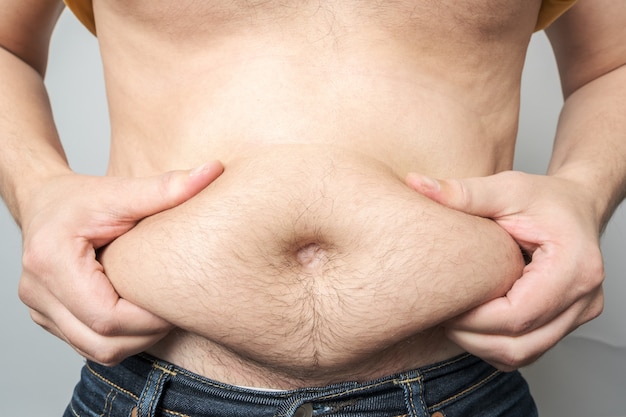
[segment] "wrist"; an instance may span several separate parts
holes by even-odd
[[[624,176],[612,175],[606,175],[609,170],[605,169],[601,170],[583,166],[564,166],[553,172],[549,172],[550,176],[564,180],[572,184],[578,200],[581,205],[579,208],[584,209],[588,212],[599,234],[601,234],[614,211],[624,198],[626,185]]]
[[[21,227],[31,211],[30,207],[36,196],[52,179],[62,176],[74,174],[67,164],[55,164],[48,166],[38,166],[27,173],[22,173],[19,178],[15,180],[7,193],[7,205],[17,224]]]

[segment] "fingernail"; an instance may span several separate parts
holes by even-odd
[[[409,179],[410,177],[411,182],[423,190],[436,191],[440,191],[440,186],[439,182],[429,177],[418,174],[410,174]]]
[[[434,179],[433,179],[429,177],[422,177],[422,181],[425,186],[429,189],[435,191],[439,191],[440,189],[440,183]]]
[[[212,164],[213,163],[206,163],[202,165],[195,168],[191,171],[190,170],[189,176],[196,176],[204,173],[207,172]]]

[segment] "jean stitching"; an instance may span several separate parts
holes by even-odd
[[[358,387],[346,391],[342,391],[338,393],[326,395],[326,396],[316,398],[316,399],[325,400],[334,398],[355,393],[385,385],[390,383],[394,383],[397,381],[384,381],[379,383],[371,384],[366,386]]]
[[[420,382],[420,385],[423,378],[423,376],[419,376],[407,379],[397,380],[392,381],[396,384],[409,384],[415,382]]]
[[[160,373],[159,377],[156,383],[156,388],[154,393],[153,394],[149,404],[149,410],[152,410],[153,408],[154,401],[158,399],[157,398],[159,394],[158,390],[162,380],[165,374],[164,373]]]
[[[110,390],[106,397],[104,406],[103,411],[100,417],[105,417],[107,414],[110,415],[113,404],[113,402],[117,396],[117,392],[114,390]]]
[[[109,403],[109,417],[113,411],[114,403],[117,398],[118,394],[119,393],[115,392],[111,399],[111,400]]]
[[[413,390],[411,384],[409,383],[410,384],[406,384],[409,394],[409,401],[411,409],[410,411],[414,414],[412,415],[417,415],[417,413],[414,402],[413,395]]]
[[[179,370],[173,373],[174,376],[179,374],[198,382],[204,385],[214,388],[220,389],[224,389],[224,386],[199,377],[191,373],[186,372],[183,370]],[[276,393],[275,395],[278,397],[286,398],[292,395],[290,394],[282,394]]]
[[[284,413],[276,414],[275,413],[275,417],[285,417],[289,414],[296,410],[296,409],[300,406],[295,403],[294,403],[289,406],[289,407]]]
[[[427,406],[425,402],[425,399],[423,393],[424,393],[423,378],[419,377],[417,383],[418,381],[420,392],[419,398],[422,409],[423,410],[427,410]]]
[[[129,396],[135,400],[136,400],[140,398],[131,392],[115,384],[104,377],[97,372],[88,365],[86,365],[87,369],[95,376],[110,386]]]
[[[485,384],[501,373],[501,371],[497,370],[488,376],[480,381],[470,386],[462,391],[447,399],[431,406],[428,410],[434,410],[447,404],[454,401],[460,397],[476,389]]]
[[[138,401],[139,397],[131,392],[117,385],[101,375],[92,368],[87,364],[86,367],[91,373],[103,382],[117,390],[131,397],[136,401]],[[168,414],[178,417],[189,417],[188,415],[163,408],[159,407],[160,410]],[[72,404],[70,404],[70,410],[74,416],[79,417],[81,416],[74,409]],[[176,376],[176,373],[171,371],[169,373]]]
[[[75,410],[72,403],[71,405],[70,403],[70,410],[74,416],[79,417],[81,416],[75,411]]]
[[[166,374],[173,376],[176,376],[177,374],[176,372],[166,368],[162,366],[157,363],[153,363],[152,366],[157,369],[161,371]]]
[[[143,417],[145,411],[143,405],[146,397],[151,387],[152,383],[153,376],[156,370],[153,366],[147,378],[147,383],[144,388],[138,401],[138,414],[142,417]]]
[[[385,381],[361,387],[354,388],[346,391],[342,391],[334,394],[329,394],[324,396],[316,397],[313,399],[317,401],[324,400],[328,400],[347,395],[349,395],[366,390],[391,383],[397,384],[398,381]],[[294,403],[285,413],[277,414],[276,417],[285,417],[289,413],[290,413],[298,407]]]
[[[107,407],[108,409],[109,399],[111,395],[114,391],[112,388],[108,393],[105,398],[104,405],[102,409],[102,413],[97,417],[104,417],[106,413]]]
[[[189,415],[182,413],[177,412],[159,407],[160,410],[166,414],[178,417],[190,417]]]

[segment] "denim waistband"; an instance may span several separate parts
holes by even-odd
[[[517,372],[503,373],[468,353],[446,361],[367,382],[346,382],[324,386],[282,391],[264,391],[225,384],[198,375],[164,361],[143,354],[129,358],[116,367],[106,367],[87,361],[66,416],[83,416],[77,409],[88,409],[96,415],[124,416],[229,417],[233,416],[302,417],[324,416],[377,417],[406,416],[427,417],[432,415],[449,417],[474,415],[489,416],[503,415],[528,417],[537,414],[526,384]]]

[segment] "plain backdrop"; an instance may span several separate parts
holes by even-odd
[[[626,209],[622,205],[611,222],[603,238],[603,249],[606,265],[606,308],[601,317],[579,329],[533,365],[523,370],[540,409],[541,417],[626,417],[626,326],[623,321],[625,308],[622,299],[626,294]],[[21,242],[19,233],[4,205],[0,205],[0,330],[0,355],[4,377],[0,379],[0,417],[58,416],[62,414],[77,380],[83,361],[73,350],[31,322],[28,311],[17,298],[17,285],[21,268]],[[73,169],[81,173],[99,175],[105,172],[108,155],[109,126],[97,42],[76,20],[70,12],[65,12],[54,34],[47,80],[58,128]],[[543,33],[533,35],[524,74],[521,117],[517,148],[516,169],[540,174],[545,172],[550,152],[558,114],[562,101],[556,70],[550,47]]]

